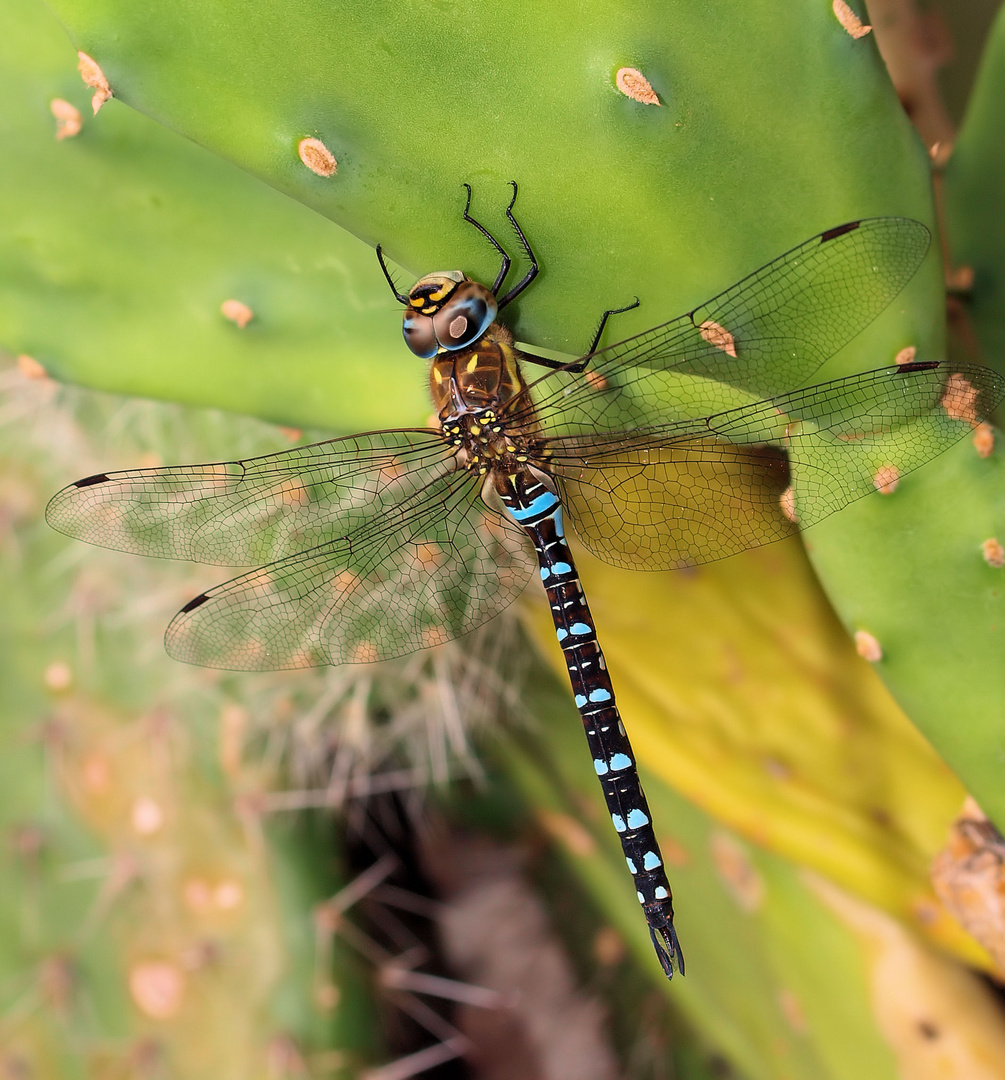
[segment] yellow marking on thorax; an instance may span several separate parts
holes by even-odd
[[[474,352],[469,359],[466,366],[466,373],[470,374],[474,372],[478,365],[478,354]]]
[[[503,354],[505,371],[515,377],[515,381],[523,382],[518,360],[518,353],[509,343],[503,340],[498,340],[497,344]]]

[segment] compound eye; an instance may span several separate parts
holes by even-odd
[[[411,311],[405,310],[402,330],[404,339],[409,349],[418,356],[425,359],[435,356],[438,351],[438,346],[434,331],[433,320],[427,316]]]
[[[468,281],[459,286],[443,307],[432,318],[436,339],[440,346],[448,350],[456,350],[464,347],[479,339],[486,331],[494,320],[498,310],[496,300],[490,290],[473,281]]]

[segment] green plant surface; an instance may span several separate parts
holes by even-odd
[[[981,545],[1005,537],[1005,487],[1000,448],[984,460],[968,440],[917,474],[907,477],[890,497],[868,499],[844,512],[833,530],[827,523],[807,537],[811,558],[849,630],[867,630],[881,643],[884,655],[876,668],[914,722],[1000,828],[1005,821],[1005,730],[1001,721],[1005,692],[1003,600],[1003,570],[985,559]],[[1005,334],[1005,232],[1001,178],[1005,162],[1005,19],[1000,13],[992,29],[960,134],[943,177],[944,219],[951,267],[970,266],[975,281],[963,307],[962,352],[971,360],[977,344],[979,359],[1001,371]]]
[[[973,288],[966,297],[965,316],[977,340],[984,361],[1002,370],[1005,342],[1005,200],[1001,179],[1005,162],[1005,13],[999,11],[990,33],[964,119],[943,177],[944,211],[952,267],[969,266],[974,272]]]
[[[654,960],[645,925],[633,908],[631,883],[621,872],[623,859],[615,839],[608,836],[606,807],[581,764],[587,753],[578,744],[577,717],[553,682],[537,677],[527,691],[535,718],[533,734],[500,745],[501,758],[510,776],[527,793],[542,823],[603,914],[628,944],[642,974],[664,990],[682,1016],[751,1080],[804,1077],[825,1080],[937,1075],[962,1079],[998,1077],[997,1057],[1005,1045],[1005,1024],[990,993],[976,977],[923,947],[895,921],[781,857],[743,841],[651,772],[643,778],[675,892],[676,920],[687,962],[687,976],[667,985]],[[940,1033],[934,1040],[923,1033],[925,1023]]]
[[[1005,754],[1002,705],[1005,700],[1005,669],[1001,661],[1005,630],[1002,623],[1003,571],[985,560],[981,544],[1005,531],[1005,474],[999,452],[983,460],[968,439],[916,475],[907,477],[892,496],[867,499],[843,512],[840,530],[831,530],[827,522],[808,537],[809,553],[849,631],[865,630],[876,638],[884,652],[876,668],[912,720],[994,820],[1005,822],[1005,792],[1002,782]]]
[[[823,3],[795,17],[768,4],[669,3],[657,20],[649,4],[580,3],[575,20],[556,20],[552,9],[523,0],[469,5],[447,16],[408,4],[259,3],[250,19],[245,8],[184,3],[136,7],[121,0],[66,0],[55,5],[76,46],[101,64],[116,96],[96,119],[121,100],[241,166],[388,252],[415,273],[457,264],[491,281],[498,257],[460,218],[465,180],[476,186],[474,211],[508,238],[503,212],[510,178],[521,182],[520,218],[542,259],[541,280],[518,303],[517,335],[544,347],[580,352],[602,310],[639,294],[642,306],[621,320],[617,332],[627,334],[678,314],[808,235],[853,217],[893,212],[931,220],[926,158],[892,92],[870,37],[853,41]],[[322,179],[302,165],[296,148],[303,137],[320,137],[339,161],[338,174]],[[663,104],[644,106],[617,91],[613,76],[623,64],[646,74]],[[917,305],[934,300],[937,278],[934,258],[912,294]]]
[[[76,56],[58,23],[38,0],[13,0],[0,11],[0,62],[9,88],[0,107],[0,143],[12,149],[0,181],[0,347],[36,358],[54,377],[105,389],[196,404],[211,404],[293,425],[314,424],[343,429],[422,421],[428,411],[420,365],[402,348],[396,308],[371,249],[306,209],[114,101],[92,118],[87,90],[76,71]],[[84,118],[80,135],[58,141],[49,102],[56,97],[74,103]],[[250,306],[255,316],[243,330],[223,317],[220,304],[234,298]]]
[[[634,59],[666,101],[661,106],[640,106],[611,87],[611,68],[632,60],[624,29],[645,13],[589,8],[560,38],[521,5],[477,5],[416,39],[417,16],[408,7],[368,5],[365,10],[258,8],[254,20],[189,4],[136,10],[127,4],[65,3],[57,8],[79,45],[103,64],[119,101],[137,106],[372,240],[385,239],[392,254],[417,270],[443,262],[490,274],[491,251],[458,216],[462,180],[477,184],[476,212],[498,228],[508,176],[521,178],[520,218],[542,256],[542,278],[522,301],[516,330],[539,345],[573,349],[600,309],[612,302],[612,282],[643,301],[618,324],[624,333],[689,306],[813,230],[854,215],[896,211],[930,220],[926,160],[894,98],[869,38],[852,41],[824,7],[779,31],[769,5],[754,5],[719,19],[714,9],[672,5],[673,18],[642,36]],[[942,351],[935,256],[899,301],[839,359],[843,369],[887,363],[907,343],[926,358]],[[843,556],[854,518],[848,514],[818,529],[819,564],[847,623],[881,621],[855,584],[859,567]],[[351,365],[331,365],[307,388],[284,371],[290,398],[359,403],[361,418],[413,422],[419,410],[384,400],[385,380],[358,394],[344,391]],[[326,180],[309,173],[295,155],[296,142],[307,134],[327,139],[343,167]],[[450,77],[464,71],[464,107],[438,116],[435,140],[414,119],[415,103],[449,100]],[[920,618],[913,624],[925,638],[918,667],[941,681],[944,625]],[[989,701],[1001,693],[986,664],[974,661],[959,671],[959,682]],[[956,595],[954,623],[980,634],[964,591],[940,581],[933,604]],[[867,552],[874,578],[895,581],[900,541]],[[944,722],[930,689],[916,697],[918,720],[937,743]],[[972,517],[994,513],[981,490],[959,489]],[[118,105],[114,98],[85,130],[99,130]],[[267,416],[279,414],[274,383],[266,382]],[[217,403],[241,408],[226,389],[248,381],[229,379]],[[889,664],[882,669],[898,693],[905,681]],[[986,593],[989,621],[998,620],[998,597]],[[902,530],[915,531],[919,523],[905,510]],[[980,657],[962,638],[956,655]],[[382,284],[370,266],[375,307]],[[492,95],[491,123],[478,123]],[[326,20],[338,18],[339,34],[326,33]],[[305,411],[295,407],[284,419],[298,423]],[[368,129],[382,133],[372,146],[363,136]],[[191,400],[193,391],[181,385],[176,396]],[[385,47],[375,62],[372,39]],[[924,493],[924,474],[910,482]]]
[[[972,94],[975,78],[990,32],[1000,8],[1000,0],[967,0],[966,3],[938,3],[935,7],[937,33],[944,26],[952,43],[952,55],[943,55],[944,66],[937,71],[938,81],[947,110],[956,124],[961,122]]]

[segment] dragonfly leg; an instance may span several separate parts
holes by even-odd
[[[520,360],[529,360],[532,364],[536,364],[540,367],[550,367],[556,370],[560,368],[565,372],[571,372],[575,375],[585,371],[590,359],[597,350],[603,330],[612,315],[619,315],[624,311],[628,311],[639,306],[639,300],[637,296],[634,303],[628,303],[622,308],[610,308],[600,316],[600,322],[592,344],[587,352],[577,360],[570,364],[560,360],[553,360],[547,356],[543,356],[536,352],[530,352],[526,349],[520,349]]]
[[[463,214],[464,220],[476,228],[492,245],[500,255],[502,259],[501,266],[491,290],[494,296],[496,295],[509,271],[511,263],[510,257],[493,235],[479,222],[471,216],[469,212],[472,198],[472,189],[470,184],[465,183],[464,186],[467,192],[467,199]],[[516,194],[514,181],[514,199]],[[498,306],[502,307],[502,301]],[[512,200],[509,206],[512,207]]]
[[[506,214],[531,264],[530,268],[521,280],[498,301],[498,305],[501,309],[525,290],[538,274],[539,266],[528,241],[512,212],[517,196],[517,185],[515,181],[511,181],[513,196],[506,210]],[[495,294],[501,283],[501,277],[492,290]]]
[[[587,355],[592,355],[597,349],[607,323],[611,316],[632,310],[640,306],[640,301],[637,295],[632,303],[617,309],[608,309],[604,311],[589,349]]]
[[[378,260],[380,266],[391,290],[398,302],[404,305],[408,305],[408,300],[407,296],[399,292],[396,287],[392,277],[385,262],[382,251],[382,247],[379,243],[376,248],[376,253]]]
[[[574,373],[579,373],[585,370],[592,356],[596,352],[607,323],[611,316],[632,310],[640,305],[640,299],[636,296],[633,303],[617,309],[608,309],[603,313],[591,344],[586,354],[578,361],[568,366],[564,369]]]
[[[578,360],[572,363],[563,362],[541,356],[521,348],[520,355],[522,359],[526,359],[540,366],[577,373],[584,371],[596,350],[609,318],[613,315],[619,314],[638,307],[640,302],[637,296],[633,303],[617,309],[608,309],[603,314],[589,350]]]

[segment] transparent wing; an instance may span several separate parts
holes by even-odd
[[[923,224],[908,218],[886,217],[851,222],[819,234],[762,267],[706,303],[672,321],[593,354],[584,373],[559,370],[534,381],[528,395],[514,401],[508,416],[516,422],[533,406],[551,435],[582,434],[639,426],[665,410],[668,398],[680,406],[682,415],[699,415],[710,408],[679,376],[694,376],[766,398],[802,385],[816,369],[877,317],[915,274],[929,248],[931,234]],[[674,377],[672,395],[667,393],[669,376]]]
[[[559,480],[567,516],[588,549],[607,562],[636,569],[670,569],[714,560],[791,535],[799,526],[809,526],[871,491],[888,490],[901,477],[951,446],[993,411],[1005,396],[1005,378],[988,369],[970,365],[928,363],[881,369],[825,383],[696,421],[665,424],[634,432],[547,440],[548,464]]]
[[[651,570],[676,569],[731,556],[747,548],[778,540],[799,530],[780,511],[780,500],[788,485],[789,471],[784,453],[697,439],[667,447],[626,450],[615,463],[601,468],[583,461],[556,468],[566,516],[586,547],[601,560],[630,569]]]
[[[265,670],[388,659],[438,644],[476,628],[502,611],[524,588],[536,561],[520,530],[481,499],[481,479],[463,470],[439,477],[392,506],[371,502],[364,510],[367,517],[348,535],[242,575],[192,600],[170,623],[165,638],[168,653],[178,660],[203,666],[236,670]]]
[[[377,507],[395,503],[451,465],[453,450],[432,429],[378,432],[333,440],[239,461],[115,472],[82,479],[58,492],[47,506],[46,517],[51,527],[83,541],[133,553],[231,566],[263,564],[347,535]]]

